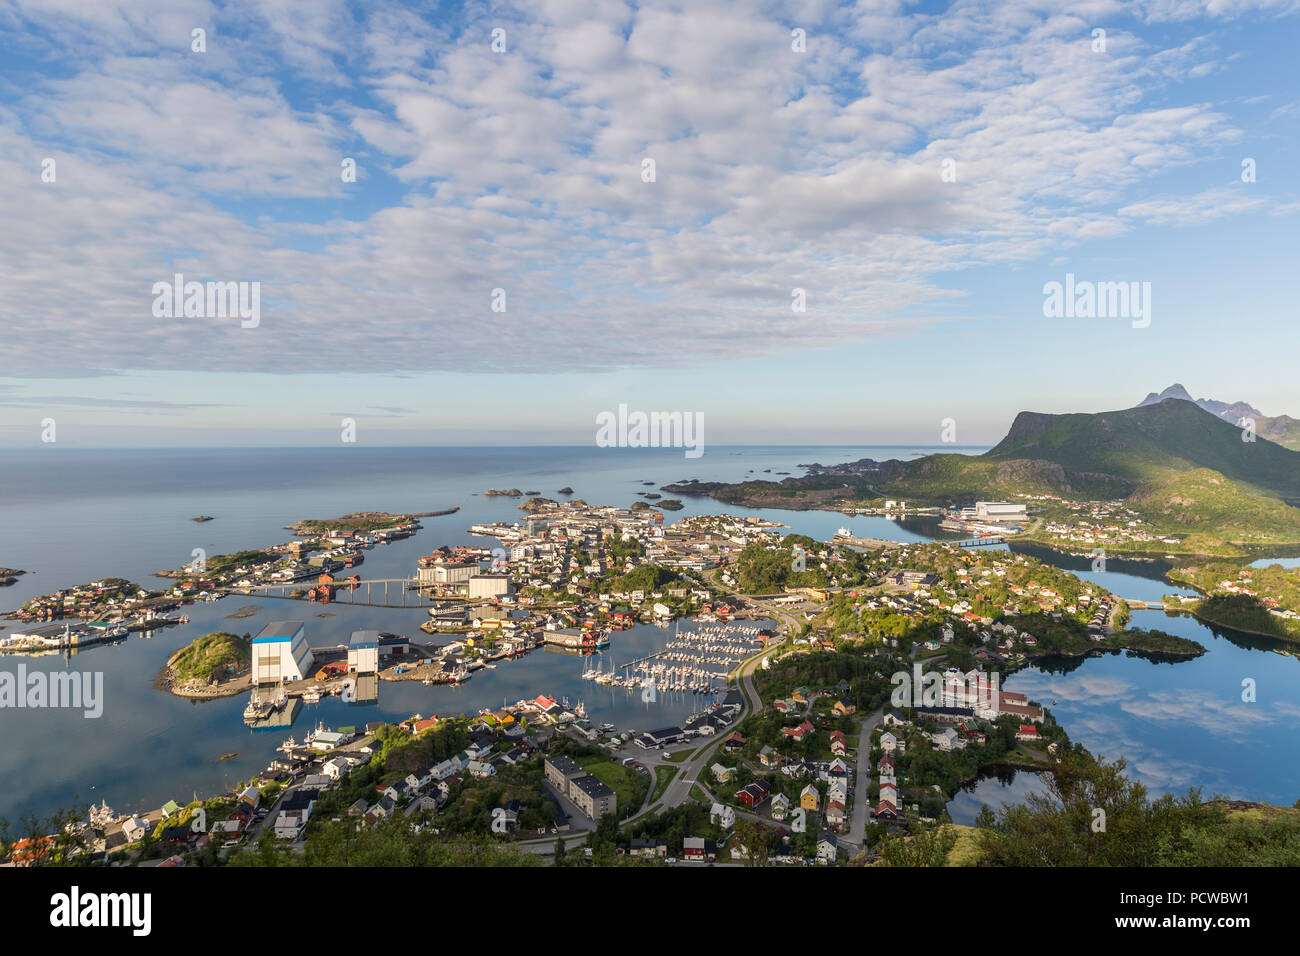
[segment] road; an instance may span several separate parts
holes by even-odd
[[[717,739],[701,745],[698,739],[674,750],[658,751],[621,750],[614,753],[616,758],[631,756],[654,772],[658,766],[677,767],[677,773],[660,798],[649,803],[624,823],[633,822],[689,801],[692,786],[699,781],[709,765],[726,734],[721,734]],[[753,682],[753,675],[764,659],[784,646],[797,627],[797,621],[786,613],[752,597],[746,600],[783,626],[781,640],[773,640],[769,645],[739,664],[733,674],[741,690],[743,699],[742,708],[733,724],[737,725],[751,714],[761,712],[764,704]],[[520,848],[537,853],[552,853],[557,837],[519,842]],[[669,755],[689,752],[698,745],[695,755],[683,761],[669,761],[664,758]],[[567,848],[571,839],[576,845],[586,841],[586,832],[565,835]]]
[[[861,847],[865,838],[865,829],[869,819],[869,755],[871,748],[871,734],[883,718],[884,706],[863,719],[856,753],[857,777],[854,804],[848,831],[845,835],[846,840]]]

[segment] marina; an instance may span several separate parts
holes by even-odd
[[[612,647],[588,653],[540,643],[541,628],[520,628],[482,649],[482,666],[466,663],[435,684],[418,677],[424,656],[410,661],[412,679],[392,673],[349,702],[340,692],[310,703],[292,696],[284,709],[245,724],[246,696],[194,702],[147,690],[147,682],[169,655],[199,635],[219,630],[253,633],[286,615],[286,602],[258,597],[196,602],[183,609],[190,621],[96,646],[91,654],[59,650],[31,660],[49,670],[91,669],[104,671],[107,720],[89,721],[65,712],[12,711],[5,714],[13,739],[24,743],[0,755],[0,770],[11,783],[0,797],[0,815],[49,812],[77,793],[124,808],[148,807],[169,793],[215,792],[262,769],[269,753],[305,719],[339,727],[374,720],[402,721],[414,713],[464,712],[548,693],[582,700],[593,724],[635,729],[684,722],[707,695],[661,691],[653,703],[644,699],[643,688],[596,682],[588,670],[640,678],[648,672],[623,662],[724,672],[729,665],[698,659],[736,653],[667,646],[686,637],[695,621],[645,622],[612,633]],[[142,583],[171,556],[204,545],[210,554],[233,553],[256,542],[282,540],[284,527],[306,514],[339,514],[356,507],[359,482],[395,509],[419,510],[430,497],[466,502],[456,522],[428,521],[421,534],[366,552],[367,577],[406,578],[433,546],[478,547],[469,525],[519,522],[517,501],[480,496],[481,489],[517,473],[519,487],[574,485],[587,500],[621,500],[649,474],[669,481],[681,478],[681,459],[669,450],[601,457],[585,449],[378,449],[383,484],[359,472],[353,484],[337,484],[350,466],[328,451],[307,449],[243,450],[226,458],[178,450],[122,457],[111,469],[126,489],[158,486],[147,495],[125,492],[115,518],[155,529],[148,535],[124,540],[105,527],[96,500],[65,496],[50,504],[40,494],[51,479],[36,460],[15,471],[0,516],[7,539],[29,542],[10,562],[36,569],[5,590],[10,608],[61,583],[94,580],[108,569]],[[1114,741],[1075,724],[1122,718],[1126,739],[1140,741],[1142,754],[1204,768],[1180,780],[1151,773],[1142,778],[1158,793],[1191,783],[1289,804],[1299,780],[1263,771],[1265,766],[1292,766],[1293,744],[1275,720],[1257,723],[1246,743],[1200,732],[1196,739],[1159,721],[1065,699],[1055,711],[1070,732],[1099,754],[1116,753]],[[1282,696],[1300,697],[1300,677],[1264,642],[1156,611],[1135,611],[1135,623],[1197,638],[1211,650],[1199,660],[1158,668],[1136,658],[1113,656],[1068,665],[1124,682],[1139,699],[1191,693],[1213,699],[1222,672],[1267,670]],[[421,624],[432,624],[425,640],[439,649],[463,641],[468,634],[441,634],[438,623],[408,598],[407,608],[299,604],[314,645],[335,645],[361,627],[420,636]],[[727,511],[829,541],[840,526],[862,540],[889,537],[904,544],[943,536],[936,517],[902,518],[734,508]],[[1087,558],[1032,552],[1126,597],[1158,603],[1165,594],[1186,592],[1162,580],[1160,566],[1113,559],[1106,572],[1092,573]],[[753,449],[697,466],[701,480],[741,474],[760,457],[775,469],[808,460],[807,449]],[[1011,677],[1008,687],[1033,693],[1069,678],[1035,667]],[[286,466],[301,474],[331,475],[285,499],[281,477]],[[69,460],[85,458],[77,473],[102,474],[116,453],[68,451]],[[715,501],[691,498],[676,519],[723,510]],[[669,685],[722,684],[719,678],[672,673]],[[818,451],[819,458],[849,460],[869,453],[849,448]],[[250,746],[248,735],[274,730],[280,734],[270,746]],[[188,516],[206,511],[222,520],[195,526]],[[199,485],[167,476],[203,473]],[[523,478],[530,469],[544,469],[552,478]],[[440,469],[448,473],[430,491],[430,474]],[[915,450],[889,449],[869,454],[902,456]],[[159,524],[157,513],[176,513],[176,522]],[[217,763],[211,755],[230,752],[241,756]],[[679,652],[693,655],[690,661],[659,656]],[[126,741],[146,738],[151,747],[128,746]],[[25,627],[9,620],[4,637]]]

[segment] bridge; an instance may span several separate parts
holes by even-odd
[[[446,598],[433,596],[418,589],[418,578],[391,578],[351,581],[344,579],[337,579],[329,584],[333,592],[330,603],[380,607],[427,607]],[[258,594],[264,597],[294,600],[306,600],[305,596],[295,598],[291,592],[312,589],[321,586],[312,579],[257,585],[239,589],[240,593]],[[379,585],[383,586],[382,597],[374,593]],[[364,600],[358,600],[358,594],[364,588]]]
[[[982,537],[961,540],[953,543],[962,548],[969,548],[985,546],[998,545],[1005,543],[1005,538],[998,536],[986,536]]]

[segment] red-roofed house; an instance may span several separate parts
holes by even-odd
[[[786,728],[782,731],[786,736],[790,737],[797,741],[803,741],[807,735],[815,730],[815,726],[806,720],[795,727],[790,728]]]

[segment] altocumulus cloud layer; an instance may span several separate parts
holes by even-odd
[[[890,0],[852,4],[733,2],[468,4],[449,15],[396,4],[314,0],[0,1],[0,44],[13,56],[0,93],[0,290],[8,374],[46,376],[126,369],[317,371],[341,365],[368,370],[575,370],[653,364],[666,343],[701,361],[798,345],[831,345],[961,315],[944,277],[978,265],[1014,264],[1157,222],[1201,222],[1265,204],[1225,179],[1188,195],[1151,198],[1150,178],[1241,137],[1215,106],[1179,96],[1179,82],[1224,69],[1212,28],[1234,17],[1287,17],[1292,3],[1084,1],[1065,14],[1054,1],[956,2],[939,17]],[[261,282],[262,325],[242,330],[237,320],[153,318],[151,286],[177,271],[192,279]],[[1150,39],[1168,22],[1198,24],[1192,38],[1168,47]],[[1092,50],[1092,27],[1110,22],[1105,53]],[[40,182],[43,158],[56,159],[57,182]],[[806,289],[808,312],[791,311],[793,288]],[[207,30],[206,53],[191,51],[193,28]],[[357,182],[341,181],[341,161],[356,159]],[[792,29],[806,30],[806,53],[792,50]],[[506,312],[490,310],[495,288],[506,291]],[[505,53],[491,51],[493,29],[504,30]],[[655,160],[655,182],[642,181],[643,159]],[[940,178],[946,159],[955,162],[956,183]]]

